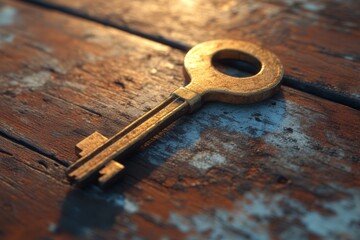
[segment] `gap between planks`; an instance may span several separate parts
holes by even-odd
[[[27,141],[14,137],[1,130],[0,131],[0,137],[2,137],[18,145],[20,145],[28,149],[41,155],[50,159],[63,166],[68,167],[69,165],[69,163],[63,160],[57,158],[51,154],[48,153],[44,150],[27,142]]]

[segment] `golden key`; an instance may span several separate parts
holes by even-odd
[[[99,185],[103,187],[116,179],[124,171],[124,166],[120,162],[130,153],[135,150],[171,123],[183,115],[194,111],[201,107],[203,103],[213,101],[237,104],[246,104],[261,101],[271,96],[279,90],[283,74],[282,64],[274,54],[262,48],[250,43],[232,40],[215,40],[198,44],[186,54],[184,61],[184,74],[189,84],[174,91],[167,99],[109,139],[99,133],[95,132],[76,145],[81,158],[68,168],[67,173],[70,181],[78,185],[88,182],[97,178]],[[260,69],[258,73],[252,76],[241,78],[233,77],[222,73],[215,68],[213,64],[214,59],[228,59],[241,60],[252,64]]]

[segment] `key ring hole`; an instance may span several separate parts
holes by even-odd
[[[226,50],[221,50],[214,54],[212,58],[212,64],[216,70],[224,74],[234,77],[241,78],[253,76],[260,72],[262,65],[260,61],[255,57],[247,53],[236,50],[228,49],[224,49]]]

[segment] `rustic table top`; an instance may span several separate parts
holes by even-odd
[[[0,239],[69,239],[78,238],[103,239],[358,239],[360,235],[360,50],[359,33],[360,5],[358,1],[281,1],[263,0],[255,2],[246,0],[208,1],[99,1],[38,0],[24,1],[0,0],[0,233]],[[126,172],[122,180],[109,189],[103,190],[94,185],[83,189],[73,188],[66,179],[65,168],[78,159],[73,148],[77,143],[96,130],[109,137],[156,105],[184,83],[182,64],[187,49],[199,42],[220,38],[230,38],[254,42],[276,53],[284,64],[285,76],[281,93],[263,102],[251,105],[207,104],[199,111],[178,120],[126,160]]]

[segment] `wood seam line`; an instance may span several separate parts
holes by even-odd
[[[18,0],[18,1],[41,7],[41,8],[53,10],[75,17],[98,23],[102,25],[114,28],[146,39],[163,44],[182,51],[188,51],[191,47],[179,42],[174,41],[160,36],[154,36],[150,34],[143,33],[143,32],[113,23],[109,22],[109,21],[96,18],[89,15],[68,7],[53,3],[47,3],[36,0]]]
[[[26,148],[43,156],[52,160],[61,165],[65,167],[69,167],[69,163],[64,160],[59,159],[57,158],[52,154],[48,153],[42,149],[38,147],[33,145],[30,143],[26,141],[9,135],[1,130],[0,131],[0,137],[2,137],[18,145],[20,145]]]
[[[322,87],[317,86],[314,84],[306,82],[303,82],[297,79],[290,76],[285,75],[283,78],[283,85],[312,95],[316,97],[328,100],[332,102],[346,106],[352,108],[356,110],[360,110],[360,99],[358,99],[354,97],[350,97],[345,94],[339,93]]]
[[[41,171],[41,170],[35,167],[35,166],[25,162],[15,157],[11,158],[18,163],[22,165],[26,168],[28,168],[35,172],[40,173],[38,174],[44,175],[48,177],[61,184],[65,184],[68,185],[66,179],[64,182],[64,179],[59,179],[54,176],[49,172],[45,171]],[[0,178],[0,182],[4,182],[6,181],[2,181]],[[5,139],[7,140],[4,141],[9,141],[8,139],[4,138]],[[61,170],[65,171],[65,168]],[[3,136],[0,136],[0,140],[2,137]],[[18,145],[21,146],[23,145]],[[16,144],[15,142],[14,144]]]

